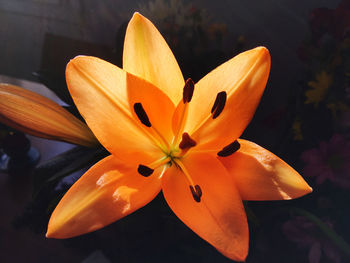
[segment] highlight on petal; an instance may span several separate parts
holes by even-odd
[[[45,97],[28,90],[13,85],[5,84],[0,84],[0,122],[23,132],[36,136],[49,139],[64,141],[85,146],[93,146],[99,144],[95,137],[87,126],[55,102]]]
[[[232,142],[240,136],[252,118],[259,102],[267,81],[270,69],[270,56],[268,50],[264,47],[258,47],[242,53],[216,68],[204,77],[197,83],[189,109],[186,123],[184,131],[193,134],[193,138],[198,142],[198,148],[210,150],[220,149]]]
[[[228,157],[219,157],[219,159],[234,179],[237,187],[243,200],[283,200],[297,198],[309,193],[313,190],[295,170],[282,160],[267,150],[252,142],[240,139],[238,141],[241,146],[237,152]]]
[[[116,66],[95,57],[82,56],[78,56],[68,63],[66,71],[66,77],[69,90],[78,109],[97,138],[106,149],[114,155],[123,160],[129,162],[147,163],[160,158],[162,153],[159,147],[155,144],[151,135],[143,128],[143,124],[133,116],[129,106],[128,89],[137,88],[135,86],[127,88],[126,72]]]
[[[192,178],[195,185],[199,185],[202,193],[200,202],[195,201],[192,195],[189,187],[189,183],[179,168],[174,165],[167,170],[162,178],[162,189],[165,198],[170,207],[179,218],[198,235],[212,245],[219,251],[226,256],[237,261],[244,261],[248,253],[248,245],[249,237],[247,221],[245,212],[241,198],[236,188],[232,177],[230,177],[225,168],[216,158],[207,154],[193,153],[181,159],[189,174]]]
[[[97,230],[131,213],[149,203],[160,191],[159,169],[156,170],[152,176],[146,178],[137,173],[135,167],[129,167],[125,165],[119,160],[111,155],[103,159],[92,167],[72,186],[59,203],[52,214],[50,219],[46,236],[50,238],[69,238]]]
[[[181,71],[175,58],[172,52],[164,39],[154,25],[149,20],[138,13],[134,13],[134,14],[128,25],[125,37],[123,56],[123,69],[150,82],[163,91],[172,101],[176,106],[182,98],[182,89],[185,83]]]

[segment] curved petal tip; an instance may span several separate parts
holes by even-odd
[[[133,17],[132,15],[132,19],[138,19],[145,18],[138,12],[134,12]]]
[[[46,233],[45,236],[47,238],[56,238],[55,233],[55,232],[52,228],[48,228]]]
[[[255,49],[252,49],[260,53],[260,56],[266,58],[264,59],[270,60],[270,53],[268,49],[266,47],[262,46],[260,46],[256,47]]]

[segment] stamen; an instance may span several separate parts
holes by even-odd
[[[183,173],[188,181],[190,185],[189,186],[194,199],[196,202],[200,202],[201,201],[202,191],[199,185],[195,185],[192,179],[187,170],[181,161],[177,160],[173,160],[175,163]]]
[[[190,77],[186,82],[183,91],[183,104],[178,105],[180,106],[179,110],[181,115],[180,115],[178,120],[176,124],[173,124],[175,128],[175,135],[173,139],[173,144],[177,144],[179,140],[187,119],[188,111],[188,104],[191,100],[193,95],[194,89],[194,83],[193,81]]]
[[[148,127],[150,127],[152,126],[146,113],[141,103],[135,103],[134,106],[134,110],[137,116],[141,122],[143,124]]]
[[[156,127],[152,126],[148,117],[141,103],[135,103],[134,106],[134,110],[137,116],[141,122],[143,124],[147,127],[151,128],[149,131],[151,134],[152,132],[155,137],[158,137],[163,144],[163,146],[160,144],[159,143],[160,148],[164,151],[166,151],[166,149],[169,149],[169,144],[167,140],[162,135]]]
[[[200,187],[198,186],[200,185],[195,185],[195,187],[194,187],[191,185],[189,186],[194,199],[196,202],[200,202],[201,200],[202,192]]]
[[[196,146],[196,141],[195,141],[190,137],[188,133],[186,133],[186,132],[182,134],[182,139],[179,145],[179,148],[183,150],[186,149]]]
[[[220,151],[216,154],[221,157],[226,157],[231,155],[236,152],[236,151],[240,149],[240,145],[238,141],[236,139],[234,142],[226,146]]]
[[[197,192],[197,193],[199,196],[200,198],[202,195],[202,191],[199,185],[195,185],[195,189]]]
[[[225,91],[223,91],[218,93],[215,101],[213,106],[211,110],[212,115],[213,114],[212,118],[214,119],[218,117],[221,113],[223,110],[225,106],[227,95]]]
[[[145,165],[139,164],[138,168],[138,172],[142,175],[146,177],[150,176],[154,171],[154,170],[163,165],[168,164],[171,162],[171,158],[166,156],[163,157],[149,164]]]
[[[154,171],[155,170],[148,167],[149,166],[141,165],[141,163],[138,167],[138,173],[142,175],[143,176],[147,177],[151,175]]]
[[[193,95],[194,87],[194,83],[192,79],[190,77],[188,80],[187,78],[183,91],[183,103],[189,103],[191,100]]]

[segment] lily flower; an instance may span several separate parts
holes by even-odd
[[[239,261],[244,261],[248,253],[248,224],[242,200],[276,200],[296,198],[313,191],[296,171],[276,156],[254,143],[238,138],[251,120],[267,82],[270,66],[270,57],[267,48],[259,47],[242,53],[215,69],[195,84],[191,79],[185,81],[175,58],[162,36],[151,22],[136,12],[128,25],[125,38],[122,69],[95,57],[79,56],[69,62],[66,71],[67,84],[73,99],[87,124],[100,142],[112,154],[90,168],[68,191],[54,210],[48,225],[47,237],[58,238],[69,238],[99,229],[131,213],[147,204],[162,190],[166,201],[174,212],[187,226],[227,257]]]
[[[91,147],[98,145],[98,142],[93,134],[86,124],[85,124],[54,101],[33,92],[17,86],[8,84],[0,83],[0,122],[1,122],[13,128],[28,134],[47,139],[58,140],[81,145]]]

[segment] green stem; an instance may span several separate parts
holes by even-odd
[[[340,236],[332,229],[326,225],[323,221],[313,214],[309,212],[299,208],[291,208],[290,211],[303,216],[310,220],[312,222],[321,230],[323,234],[331,240],[350,260],[350,245]]]

